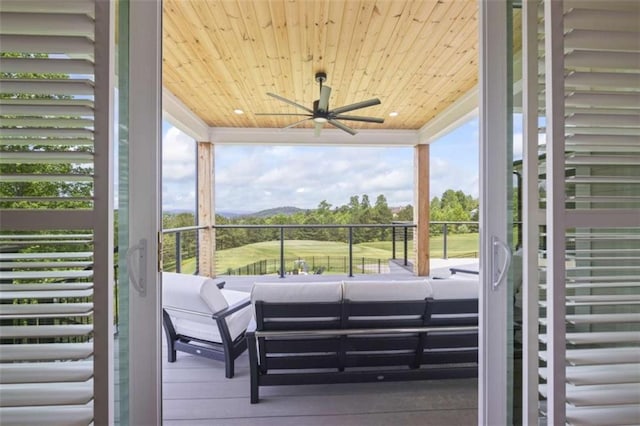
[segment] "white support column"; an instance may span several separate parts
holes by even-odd
[[[564,115],[564,45],[563,0],[545,1],[544,14],[545,36],[545,87],[547,163],[547,212],[546,216],[547,230],[547,334],[548,338],[547,349],[548,356],[547,367],[548,372],[547,383],[547,421],[550,426],[566,425],[566,375],[565,371],[566,343],[565,307],[566,299],[565,279],[566,275],[565,256],[566,233],[565,194],[565,149],[564,134],[565,130]]]

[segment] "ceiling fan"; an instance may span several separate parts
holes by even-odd
[[[352,135],[358,132],[337,120],[343,120],[376,123],[384,123],[384,118],[347,115],[343,115],[343,113],[380,104],[382,102],[377,98],[371,99],[329,110],[329,99],[331,92],[331,87],[323,85],[327,78],[326,73],[322,72],[315,73],[315,80],[319,83],[320,91],[320,95],[319,99],[313,102],[313,109],[310,109],[300,104],[273,93],[267,93],[267,95],[306,111],[306,114],[300,113],[256,113],[256,115],[282,115],[301,116],[308,117],[291,124],[284,128],[291,128],[309,120],[313,120],[315,124],[314,134],[318,136],[325,122]]]

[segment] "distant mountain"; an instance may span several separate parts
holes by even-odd
[[[273,216],[281,214],[288,216],[292,215],[299,212],[303,212],[306,210],[291,206],[282,206],[284,207],[279,207],[258,211],[258,212],[241,215],[241,216],[246,217],[253,217],[264,218]]]
[[[224,217],[228,219],[231,219],[243,216],[251,215],[251,212],[245,211],[216,211],[216,214]]]

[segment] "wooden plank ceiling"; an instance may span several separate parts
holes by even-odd
[[[354,128],[418,129],[476,85],[478,76],[477,0],[236,0],[164,0],[163,33],[163,85],[211,127],[284,127],[304,117],[286,116],[255,116],[256,112],[305,113],[300,110],[265,94],[272,92],[311,108],[313,103],[319,96],[319,87],[314,78],[315,72],[324,71],[329,75],[325,84],[332,87],[329,109],[377,97],[383,104],[350,112],[350,114],[385,118],[385,124],[344,122]],[[234,114],[234,109],[244,110],[244,115]],[[392,111],[399,112],[396,117],[388,116]]]

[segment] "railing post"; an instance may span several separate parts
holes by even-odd
[[[408,226],[405,225],[404,228],[404,265],[407,266],[408,266]]]
[[[353,227],[350,226],[349,229],[349,272],[348,276],[353,278],[353,246],[352,248],[353,242]]]
[[[447,259],[448,258],[447,249],[448,224],[444,222],[443,227],[443,259]]]
[[[396,229],[398,229],[394,226],[392,226],[392,259],[396,260]]]
[[[175,255],[176,263],[175,270],[176,268],[176,273],[181,273],[181,260],[182,262],[181,255],[181,234],[179,230],[175,235]]]
[[[284,278],[285,276],[285,272],[284,267],[285,269],[284,250],[284,227],[280,227],[280,278]]]

